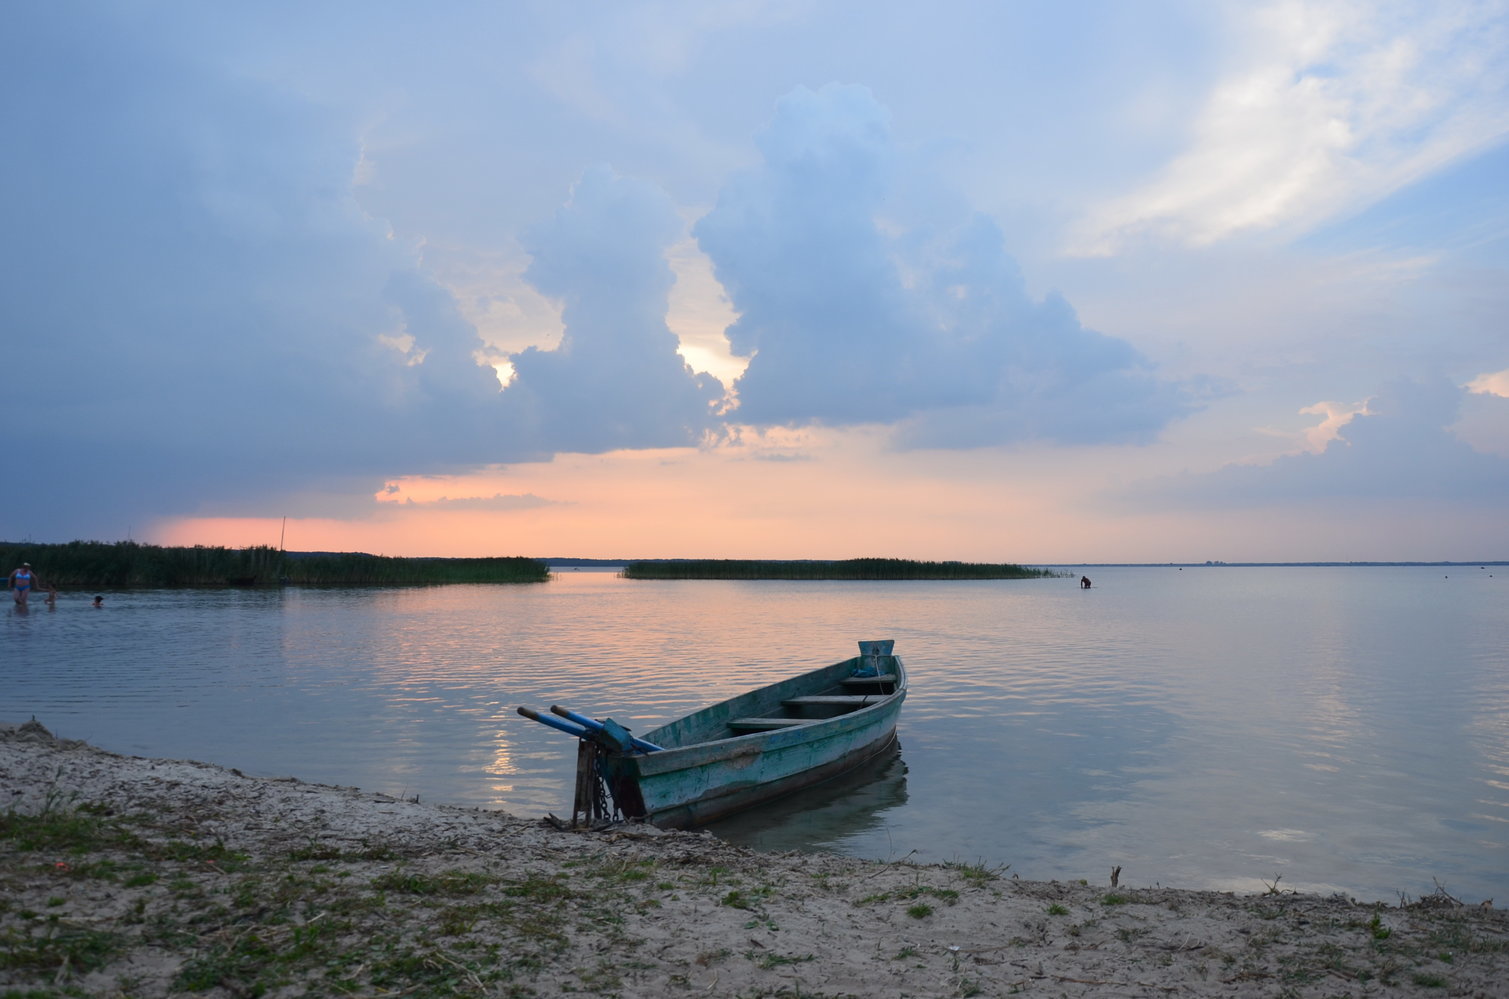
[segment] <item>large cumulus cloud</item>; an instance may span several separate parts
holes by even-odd
[[[901,195],[895,176],[898,158],[884,108],[863,87],[830,85],[816,91],[799,88],[780,102],[774,121],[759,140],[763,163],[731,181],[694,231],[740,317],[728,332],[731,348],[751,361],[737,384],[739,419],[756,424],[908,422],[897,439],[905,446],[972,447],[1036,439],[1076,442],[1145,440],[1193,405],[1182,387],[1158,380],[1150,363],[1126,343],[1084,328],[1061,297],[1032,300],[994,225],[977,215],[902,228],[891,200]]]
[[[561,303],[564,334],[557,349],[530,348],[510,356],[516,373],[504,397],[510,423],[544,451],[600,452],[617,448],[695,445],[713,425],[712,408],[724,395],[723,385],[710,376],[694,374],[677,351],[678,341],[666,324],[668,295],[675,278],[665,256],[667,248],[682,235],[683,225],[667,195],[647,183],[620,177],[605,166],[589,170],[574,188],[570,201],[550,220],[525,236],[532,263],[524,276],[540,291]]]

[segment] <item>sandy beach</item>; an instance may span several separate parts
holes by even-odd
[[[0,996],[554,996],[568,993],[627,997],[1048,996],[1504,996],[1509,980],[1509,913],[1487,904],[1464,904],[1443,892],[1386,906],[1282,892],[1246,896],[1119,884],[1030,882],[980,866],[866,862],[823,854],[759,854],[702,835],[622,826],[596,832],[561,830],[547,820],[422,803],[296,780],[257,778],[203,763],[126,757],[51,736],[41,724],[0,726]]]

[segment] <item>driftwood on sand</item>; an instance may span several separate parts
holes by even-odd
[[[758,854],[697,833],[663,833],[645,826],[576,833],[496,812],[436,806],[295,780],[255,778],[201,763],[133,758],[54,738],[35,722],[0,730],[0,994],[111,996],[554,996],[568,993],[630,997],[715,996],[1501,996],[1509,976],[1509,914],[1491,907],[1463,905],[1443,892],[1395,907],[1284,893],[1249,895],[1128,887],[1117,870],[1106,885],[1027,882],[979,865],[878,863],[817,854]]]

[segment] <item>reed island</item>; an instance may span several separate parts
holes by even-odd
[[[923,561],[889,558],[859,558],[843,560],[707,560],[675,559],[632,562],[624,567],[623,576],[632,579],[850,580],[929,580],[1030,579],[1054,577],[1059,574],[1050,570],[1005,563],[974,563],[954,561]]]
[[[74,541],[64,544],[0,543],[0,564],[31,563],[45,582],[61,589],[97,589],[300,585],[333,586],[422,585],[452,583],[514,583],[545,582],[549,576],[548,567],[539,560],[523,557],[471,558],[424,558],[383,556],[363,553],[287,552],[268,546],[233,548],[214,546],[167,547],[133,542]]]

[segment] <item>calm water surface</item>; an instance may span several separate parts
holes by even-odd
[[[715,828],[720,835],[765,849],[826,849],[865,857],[984,862],[1034,879],[1085,877],[1102,884],[1119,864],[1124,884],[1255,890],[1282,874],[1282,886],[1389,900],[1432,892],[1435,880],[1467,901],[1509,897],[1509,567],[1107,567],[1088,570],[1096,587],[1082,592],[1073,580],[962,582],[632,582],[602,571],[561,572],[545,585],[359,590],[109,592],[100,611],[80,592],[23,613],[6,605],[0,631],[0,722],[37,718],[58,734],[127,754],[206,760],[239,769],[531,815],[570,813],[574,741],[515,715],[514,706],[562,704],[643,730],[730,694],[854,654],[857,639],[894,638],[912,676],[898,755],[835,787]]]

